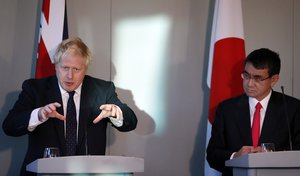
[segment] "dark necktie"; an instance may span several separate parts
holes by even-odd
[[[76,113],[76,109],[73,97],[75,93],[75,91],[71,91],[73,92],[67,92],[69,93],[69,97],[67,105],[66,122],[66,156],[75,155],[76,151],[77,131],[77,126]]]
[[[253,147],[257,147],[259,139],[260,133],[260,110],[262,106],[259,102],[258,102],[255,107],[256,109],[254,115],[252,126],[252,135]]]

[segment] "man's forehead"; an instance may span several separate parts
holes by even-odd
[[[251,63],[247,63],[245,66],[244,71],[252,75],[263,75],[268,74],[268,68],[261,68],[259,69],[254,67]]]

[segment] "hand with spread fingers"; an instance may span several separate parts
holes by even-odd
[[[56,102],[55,103],[51,103],[43,107],[41,107],[38,113],[38,119],[41,121],[45,120],[49,118],[57,118],[61,120],[65,120],[65,116],[64,116],[60,114],[55,110],[60,107],[61,107],[61,104],[60,104]]]
[[[97,123],[104,118],[113,117],[117,119],[115,120],[123,121],[123,116],[122,111],[117,105],[111,104],[104,104],[99,107],[100,110],[102,110],[101,112],[93,121],[94,124]]]

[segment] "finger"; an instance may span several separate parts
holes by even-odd
[[[261,151],[260,147],[255,148],[253,149],[253,153],[256,153]]]
[[[57,108],[61,107],[61,104],[56,102],[51,104],[50,105],[50,109],[53,109],[51,110],[56,111]]]
[[[116,117],[118,120],[122,120],[123,122],[123,115],[121,109],[118,107],[117,106]]]
[[[55,117],[61,120],[65,120],[66,119],[65,116],[61,115],[60,113],[56,112],[55,115]]]
[[[44,115],[48,118],[57,118],[61,120],[65,120],[65,117],[60,114],[56,111],[57,108],[61,106],[61,104],[56,102],[55,103],[51,103],[45,106],[42,111]]]
[[[47,114],[47,117],[50,118],[56,118],[61,120],[65,120],[67,118],[56,111],[54,111],[52,112]]]
[[[50,105],[45,105],[47,106],[43,107],[43,112],[46,114],[48,114],[52,112],[51,107],[50,109]]]
[[[56,102],[52,104],[56,107],[61,107],[61,104],[57,102]]]
[[[257,148],[258,152],[262,152],[262,149],[259,145]]]
[[[251,152],[251,147],[245,146],[243,146],[240,150],[240,155],[242,155],[247,154]]]
[[[44,108],[40,108],[40,110],[38,112],[38,118],[41,122],[42,121],[47,118],[46,115],[45,110],[44,112]]]
[[[103,114],[104,114],[103,111],[93,120],[94,125],[95,124],[98,123],[98,122],[104,118],[105,118]]]
[[[115,115],[116,119],[118,120],[122,120],[121,117],[120,112],[117,108]]]
[[[116,115],[117,107],[113,105],[111,109],[111,116],[116,117]]]
[[[247,153],[253,153],[254,149],[253,147],[248,147],[249,152]]]
[[[101,110],[112,111],[112,109],[114,105],[112,104],[106,104],[102,105],[98,108]]]
[[[56,108],[61,106],[59,103],[55,102],[56,103],[52,103],[45,106],[44,110],[48,113],[53,113],[51,112],[56,111]]]

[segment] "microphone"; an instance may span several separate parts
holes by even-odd
[[[88,124],[88,120],[85,120],[85,129],[84,134],[85,132],[84,136],[85,135],[84,137],[85,139],[84,138],[85,142],[84,140],[85,144],[84,142],[85,148],[85,155],[88,155],[88,150],[87,137],[87,132]]]
[[[284,88],[282,85],[281,87],[283,102],[284,109],[285,115],[287,122],[288,131],[289,143],[290,150],[292,150],[292,146],[291,133],[290,125],[288,115],[287,109],[287,105],[285,97]]]

